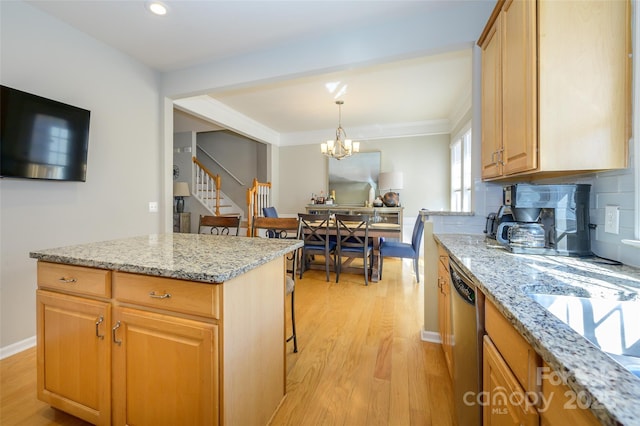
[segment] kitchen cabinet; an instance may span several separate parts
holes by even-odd
[[[284,257],[279,257],[222,283],[203,283],[171,278],[38,261],[38,397],[52,406],[97,425],[154,424],[266,424],[285,395]]]
[[[450,377],[453,377],[452,329],[451,314],[451,290],[449,270],[449,258],[447,252],[440,246],[438,246],[438,254],[439,258],[438,267],[438,322],[440,335],[444,354]]]
[[[539,421],[536,406],[538,400],[537,396],[540,389],[537,373],[541,364],[541,359],[533,349],[489,300],[485,298],[485,327],[486,333],[483,344],[483,390],[486,396],[484,400],[483,413],[484,425],[520,424],[527,425],[537,425]]]
[[[482,92],[481,99],[482,118],[481,137],[482,178],[492,178],[502,175],[502,167],[499,157],[502,151],[502,82],[501,57],[501,36],[502,32],[501,25],[502,20],[498,19],[492,26],[480,46],[482,51],[481,62],[481,88]]]
[[[37,290],[36,300],[37,306],[37,332],[38,336],[37,359],[37,395],[40,400],[93,424],[106,425],[110,424],[111,415],[110,410],[111,387],[110,368],[110,307],[108,303],[65,294],[59,294],[51,291]]]
[[[111,351],[109,335],[111,322],[110,287],[111,272],[103,270],[84,268],[65,265],[38,263],[38,289],[36,293],[37,339],[37,394],[39,399],[55,407],[94,424],[111,424],[111,378],[110,374]]]
[[[114,422],[119,425],[170,424],[218,425],[218,405],[211,402],[218,400],[218,340],[217,325],[128,308],[116,308],[114,312],[115,328],[113,332],[114,347],[113,358]]]
[[[218,376],[219,362],[218,320],[220,309],[220,286],[199,284],[180,280],[126,273],[115,272],[113,276],[113,293],[117,305],[113,313],[114,326],[112,332],[114,416],[115,424],[195,424],[209,425],[218,424],[218,405],[211,402],[218,400],[219,380]],[[196,315],[200,317],[181,318],[183,314]]]
[[[554,371],[544,362],[541,376],[542,396],[542,402],[539,408],[540,416],[540,425],[545,426],[566,425],[597,426],[601,423],[593,414],[589,409],[589,401],[584,395],[578,394],[570,389],[563,381],[561,374]]]
[[[539,416],[534,404],[528,396],[489,337],[485,335],[483,347],[483,389],[487,396],[484,402],[483,413],[483,426],[505,425],[537,426],[539,422]]]
[[[631,115],[630,6],[629,1],[614,1],[565,2],[545,0],[531,1],[499,1],[478,42],[482,52],[482,179],[539,178],[557,175],[626,167]]]

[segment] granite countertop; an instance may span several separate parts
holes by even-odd
[[[209,283],[222,283],[303,246],[301,240],[278,239],[174,233],[174,234],[155,234],[144,236],[34,251],[30,253],[30,257],[44,261],[83,266]]]
[[[422,209],[418,214],[427,218],[430,216],[473,216],[476,214],[473,212],[448,211],[440,210],[441,211],[434,210]]]
[[[640,418],[640,379],[627,370],[591,343],[530,298],[526,293],[544,293],[606,298],[618,300],[640,300],[640,269],[627,266],[615,266],[597,258],[582,259],[557,256],[519,255],[496,247],[495,240],[487,240],[483,234],[436,234],[435,237],[470,276],[476,285],[496,306],[550,366],[568,380],[568,385],[578,397],[578,401],[588,401],[595,416],[605,425],[637,425]]]
[[[385,206],[367,206],[351,204],[325,204],[307,204],[306,207],[310,209],[328,209],[363,210],[376,210],[374,211],[383,210],[389,210],[393,209],[398,210],[405,208],[402,206],[391,207]]]

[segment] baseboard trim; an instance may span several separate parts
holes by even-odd
[[[31,337],[23,340],[7,346],[0,348],[0,360],[16,354],[30,348],[34,347],[37,343],[36,336]]]
[[[424,341],[432,343],[442,343],[439,333],[422,329],[421,332],[421,340]]]

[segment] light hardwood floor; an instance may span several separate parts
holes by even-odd
[[[387,259],[384,264],[384,280],[365,287],[361,275],[341,274],[340,284],[335,283],[335,274],[331,274],[331,282],[326,282],[324,271],[314,270],[305,272],[303,280],[296,280],[296,307],[299,353],[293,354],[291,342],[287,346],[287,395],[272,420],[273,425],[429,425],[445,426],[453,423],[452,391],[440,345],[421,342],[420,335],[423,319],[423,285],[415,282],[411,260]],[[83,421],[51,408],[36,399],[36,371],[35,348],[0,361],[0,422],[3,426],[20,425],[86,425]]]

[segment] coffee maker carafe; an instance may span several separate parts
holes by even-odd
[[[590,248],[589,215],[589,200],[590,184],[561,184],[553,185],[515,184],[504,187],[503,203],[510,208],[514,221],[500,224],[496,237],[497,241],[506,246],[512,252],[531,254],[549,254],[573,256],[592,256]]]

